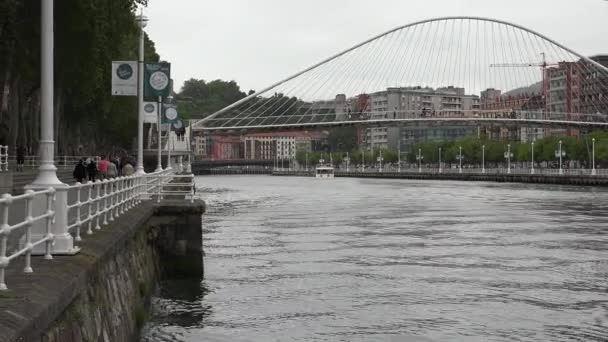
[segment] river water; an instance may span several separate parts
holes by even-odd
[[[151,319],[144,329],[142,341],[608,341],[608,191],[603,189],[542,185],[395,180],[336,179],[332,180],[262,176],[211,176],[197,178],[198,193],[208,202],[208,212],[204,217],[205,279],[165,281],[152,303]]]

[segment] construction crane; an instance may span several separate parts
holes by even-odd
[[[542,54],[541,52],[542,60],[540,63],[524,63],[490,64],[490,67],[512,67],[516,68],[523,67],[540,67],[542,72],[542,96],[546,99],[547,92],[548,86],[546,80],[546,68],[549,66],[553,66],[558,64],[548,64],[546,61],[546,56],[544,52]]]

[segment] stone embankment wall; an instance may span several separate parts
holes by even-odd
[[[163,273],[168,270],[202,274],[202,216],[205,204],[201,201],[189,202],[183,201],[164,202],[160,205],[144,203],[120,217],[117,221],[88,237],[80,244],[82,251],[76,256],[57,257],[52,261],[34,259],[33,265],[35,273],[25,275],[17,269],[8,274],[9,291],[0,295],[0,341],[72,342],[89,341],[107,341],[116,342],[137,340],[140,329],[146,320],[148,300]]]
[[[568,185],[608,186],[608,177],[580,176],[558,175],[542,175],[538,174],[534,175],[518,174],[469,174],[447,173],[442,174],[432,173],[409,173],[385,172],[381,173],[377,172],[345,172],[335,171],[335,177],[372,178],[406,179],[415,180],[435,180],[458,181],[494,182],[517,183],[555,184]],[[278,171],[271,173],[276,176],[293,176],[314,177],[314,172]]]

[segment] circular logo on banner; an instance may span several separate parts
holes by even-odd
[[[158,91],[164,90],[169,84],[169,79],[165,73],[161,71],[158,71],[151,74],[149,82],[152,88]]]
[[[178,115],[177,110],[174,108],[167,108],[165,112],[165,116],[168,120],[172,121],[176,119]]]
[[[147,113],[154,113],[155,111],[155,106],[152,104],[146,104],[144,107],[144,111]]]
[[[126,80],[130,79],[133,75],[133,71],[132,67],[128,64],[122,64],[120,65],[119,65],[116,71],[117,76],[122,80]]]
[[[173,123],[173,127],[176,129],[179,129],[183,127],[183,124],[181,120],[177,120],[177,121]]]

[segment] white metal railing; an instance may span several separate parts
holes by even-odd
[[[86,233],[90,235],[93,234],[93,229],[100,230],[102,225],[106,225],[114,220],[132,208],[141,201],[140,197],[139,184],[140,176],[126,176],[101,181],[82,183],[77,183],[69,187],[76,195],[76,200],[72,203],[68,203],[68,231],[74,233],[76,241],[81,241],[81,229],[86,225]]]
[[[194,175],[190,174],[178,175],[167,173],[155,173],[153,174],[148,174],[143,177],[145,178],[144,185],[145,191],[144,196],[151,198],[155,198],[158,203],[165,197],[174,197],[188,199],[192,202],[194,201],[195,190]]]
[[[9,146],[4,146],[0,145],[0,172],[7,171],[8,171],[8,164],[9,156],[8,152]]]
[[[174,198],[194,200],[194,175],[176,175],[172,169],[147,174],[119,177],[100,181],[74,184],[61,190],[67,198],[66,207],[57,208],[55,198],[56,191],[52,188],[36,192],[29,190],[23,195],[17,196],[5,194],[0,197],[0,284],[0,290],[6,290],[5,272],[11,261],[20,256],[25,256],[25,272],[32,273],[31,260],[32,252],[44,255],[46,259],[52,259],[53,253],[62,253],[52,247],[62,230],[74,236],[75,241],[82,241],[81,231],[85,230],[86,234],[90,234],[115,220],[146,199],[160,201],[164,198]],[[18,205],[25,206],[25,215],[15,217],[15,213],[22,212]],[[64,222],[64,227],[57,227],[55,222]],[[41,198],[46,196],[46,203],[43,207]],[[17,236],[18,229],[26,229]],[[32,235],[32,228],[35,224],[35,233]],[[47,243],[43,252],[43,246],[38,246]],[[17,202],[23,200],[23,204]],[[45,232],[39,231],[44,228]]]
[[[531,168],[512,168],[509,174],[507,167],[501,168],[486,168],[485,170],[479,167],[469,168],[463,168],[461,172],[458,167],[453,167],[445,166],[440,171],[438,167],[424,167],[420,169],[416,167],[401,168],[401,170],[394,166],[384,166],[381,173],[404,173],[411,174],[415,173],[448,174],[484,174],[493,175],[502,174],[525,175],[531,175],[529,174],[551,176],[556,175],[575,176],[608,177],[608,169],[596,169],[595,172],[591,169],[562,169],[550,168],[535,168],[533,173]],[[362,171],[359,167],[351,167],[348,173],[380,173],[377,167],[372,168],[370,167],[366,168]],[[337,172],[346,173],[346,169],[336,169]]]
[[[52,187],[46,190],[35,192],[31,190],[27,190],[23,195],[15,196],[8,194],[4,194],[0,199],[0,206],[2,214],[2,220],[0,226],[0,290],[7,290],[7,286],[5,280],[5,272],[11,261],[20,256],[25,255],[25,273],[32,273],[31,260],[32,251],[37,245],[46,244],[45,253],[45,259],[52,259],[51,249],[54,238],[51,232],[55,214],[55,191]],[[8,248],[8,241],[10,234],[19,229],[25,229],[25,240],[22,248],[9,253]],[[25,217],[15,224],[9,224],[9,210],[19,201],[25,201]],[[46,229],[46,233],[32,242],[32,226],[38,222],[44,222]],[[46,199],[46,210],[41,214],[37,215],[34,211],[34,200],[41,197]]]

